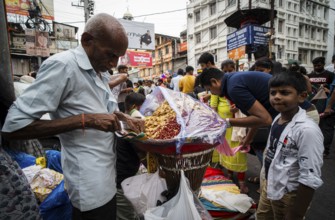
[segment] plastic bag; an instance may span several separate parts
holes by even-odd
[[[37,165],[33,165],[28,167],[22,169],[22,170],[24,173],[27,179],[29,184],[31,184],[31,183],[35,176],[42,168],[41,166]]]
[[[61,174],[55,171],[51,170],[47,168],[44,168],[37,172],[32,181],[30,185],[35,195],[39,201],[43,202],[47,196],[51,193],[54,188],[56,188],[63,179],[63,174]]]
[[[64,188],[64,181],[62,181],[40,205],[40,212],[44,220],[56,220],[60,219],[65,220],[70,220],[72,217],[72,206],[68,195],[65,189]]]
[[[59,151],[53,150],[47,150],[46,152],[47,164],[47,168],[49,168],[56,171],[60,173],[63,173],[61,163],[61,153]]]
[[[145,212],[148,208],[156,207],[158,200],[163,202],[167,199],[160,194],[167,189],[167,187],[165,179],[159,177],[158,171],[153,174],[146,174],[138,175],[125,179],[121,184],[123,190],[126,197],[132,204],[137,213],[141,214]]]
[[[183,170],[181,172],[180,186],[178,192],[172,199],[165,203],[161,206],[147,210],[144,215],[146,220],[177,220],[175,219],[184,220],[202,220],[202,217],[200,215],[194,202],[194,197],[192,192],[189,187]]]
[[[10,156],[10,157],[18,163],[21,169],[34,165],[35,165],[36,159],[37,158],[33,156],[25,153],[12,150],[6,149],[6,151]]]
[[[152,115],[155,110],[166,100],[169,104],[171,108],[175,111],[177,119],[177,123],[181,125],[181,131],[175,139],[177,140],[176,152],[180,154],[180,149],[186,139],[200,139],[202,143],[214,144],[220,142],[221,144],[226,128],[226,124],[225,120],[219,117],[215,111],[214,111],[208,106],[194,99],[190,96],[184,93],[178,92],[161,87],[156,87],[154,91],[149,95],[147,97],[140,110],[143,115],[148,116]]]

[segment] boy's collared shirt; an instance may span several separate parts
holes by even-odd
[[[321,168],[323,164],[323,136],[318,125],[307,116],[305,110],[299,108],[299,112],[295,115],[290,123],[286,127],[282,133],[278,142],[278,146],[268,172],[267,185],[267,198],[273,200],[278,200],[282,198],[284,194],[298,189],[299,184],[302,184],[314,189],[319,187],[324,183],[321,179]],[[276,121],[280,118],[280,114],[273,120]],[[269,140],[265,150],[266,152],[269,147]],[[262,174],[264,177],[264,165],[262,168]]]

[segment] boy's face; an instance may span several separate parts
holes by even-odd
[[[204,86],[205,89],[210,91],[212,93],[210,94],[217,95],[221,95],[222,91],[221,93],[221,80],[218,80],[213,78],[210,80],[211,84],[212,85]]]
[[[283,115],[289,115],[293,116],[295,114],[300,103],[302,103],[305,99],[307,95],[307,92],[305,92],[298,94],[297,90],[294,87],[290,86],[280,86],[278,87],[271,87],[269,92],[269,96],[270,102],[274,109],[279,112]]]

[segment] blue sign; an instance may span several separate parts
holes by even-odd
[[[268,37],[264,35],[271,30],[267,27],[260,26],[256,25],[248,25],[228,35],[227,36],[227,51],[229,51],[240,47],[246,45],[254,44],[255,45],[266,45],[268,42]]]

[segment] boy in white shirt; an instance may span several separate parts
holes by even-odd
[[[264,220],[275,219],[296,220],[303,219],[313,197],[314,191],[322,185],[321,174],[321,168],[323,164],[323,135],[318,125],[310,118],[306,115],[306,111],[300,108],[299,104],[303,102],[307,96],[307,90],[305,78],[302,74],[294,72],[284,72],[272,77],[269,82],[269,95],[270,103],[274,109],[280,113],[273,121],[270,134],[264,154],[263,165],[261,175],[262,180],[261,194],[259,204],[257,211],[257,220]]]

